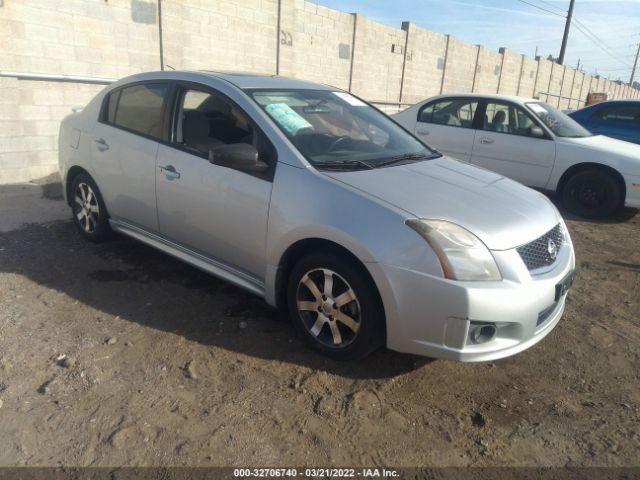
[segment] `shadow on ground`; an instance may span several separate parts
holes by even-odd
[[[104,244],[92,244],[81,238],[71,221],[59,221],[47,224],[29,224],[19,229],[0,233],[0,271],[24,276],[42,286],[59,291],[97,311],[149,327],[183,336],[190,340],[269,360],[288,362],[352,378],[387,378],[407,372],[429,363],[429,359],[381,350],[361,362],[344,363],[332,361],[307,349],[296,336],[285,313],[271,308],[261,299],[141,243],[119,235]],[[62,313],[52,310],[52,322]],[[63,315],[72,315],[72,311],[64,311]],[[72,310],[71,301],[65,309]]]
[[[589,219],[575,215],[565,210],[562,204],[561,198],[557,195],[546,192],[541,192],[548,196],[561,213],[565,220],[569,220],[587,223],[606,224],[618,224],[627,222],[638,214],[638,210],[633,208],[624,207],[620,209],[609,218],[603,219]]]

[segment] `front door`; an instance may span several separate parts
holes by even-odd
[[[241,110],[217,92],[181,87],[176,103],[175,128],[171,144],[159,146],[156,174],[158,213],[160,232],[166,238],[213,259],[263,280],[265,272],[265,244],[269,205],[272,186],[272,174],[256,176],[234,169],[211,164],[208,160],[209,150],[220,145],[243,142],[253,144],[261,154],[261,159],[275,167],[275,157],[266,144],[267,140]]]
[[[476,133],[472,154],[472,163],[500,174],[529,186],[541,188],[546,186],[554,164],[556,151],[554,141],[547,137],[537,137],[532,134],[532,127],[538,126],[530,114],[517,105],[506,102],[487,102],[482,127]]]

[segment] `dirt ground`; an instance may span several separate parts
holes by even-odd
[[[381,351],[361,363],[335,363],[308,351],[296,337],[284,314],[267,307],[261,300],[137,242],[121,237],[100,246],[84,242],[75,230],[55,185],[0,186],[0,466],[112,466],[116,465],[265,466],[453,466],[543,465],[548,466],[632,466],[640,463],[640,213],[626,209],[612,222],[598,223],[569,219],[568,224],[576,247],[578,275],[564,317],[555,330],[537,346],[515,357],[491,363],[466,364],[435,360]]]

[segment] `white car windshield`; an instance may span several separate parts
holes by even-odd
[[[404,130],[382,113],[348,93],[319,90],[254,90],[249,93],[253,98],[287,136],[302,154],[315,166],[323,168],[375,168],[387,165],[419,161],[440,156],[437,152],[429,148]]]
[[[533,113],[556,135],[560,137],[568,137],[575,138],[592,136],[593,134],[580,125],[570,117],[544,102],[531,102],[526,104]]]

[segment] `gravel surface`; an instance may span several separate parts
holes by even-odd
[[[222,465],[227,466],[377,465],[410,466],[476,465],[621,466],[640,464],[640,215],[626,209],[612,222],[598,223],[569,219],[568,224],[576,247],[578,274],[564,317],[554,331],[537,346],[512,358],[491,363],[463,364],[380,351],[361,363],[335,363],[311,352],[297,339],[285,315],[255,297],[150,248],[122,237],[98,246],[83,241],[69,220],[56,188],[0,186],[0,466]],[[1,219],[10,195],[11,221]],[[21,209],[20,194],[28,200]]]

